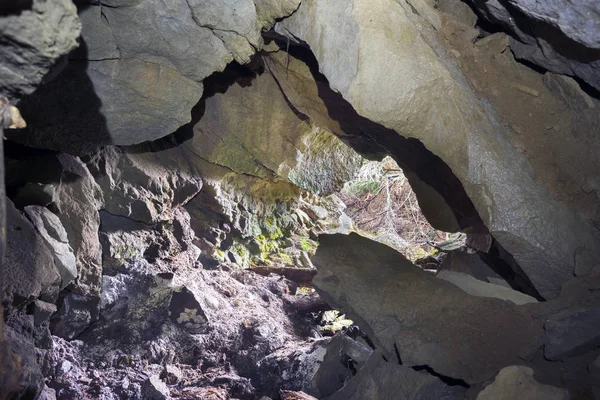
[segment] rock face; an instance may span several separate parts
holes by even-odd
[[[511,47],[516,56],[534,63],[554,72],[578,77],[596,88],[600,88],[600,43],[598,39],[600,31],[600,7],[595,2],[580,2],[574,3],[556,0],[541,3],[530,0],[513,0],[506,2],[493,1],[487,2],[468,1],[478,10],[481,17],[490,22],[501,26],[512,34]]]
[[[469,296],[455,287],[420,270],[393,249],[353,233],[349,235],[321,235],[320,246],[312,260],[319,271],[313,284],[326,300],[348,314],[371,337],[386,350],[389,359],[397,352],[403,364],[409,366],[429,366],[437,373],[471,383],[482,382],[491,377],[497,370],[518,360],[518,352],[540,338],[542,334],[541,326],[529,316],[510,303],[495,299],[479,298]],[[484,358],[483,354],[495,354],[493,359]],[[460,344],[450,338],[461,337]],[[501,321],[508,321],[506,327]]]
[[[287,16],[297,8],[299,0],[265,0],[255,3],[251,0],[219,2],[190,2],[146,0],[122,3],[116,0],[104,5],[84,5],[79,10],[83,26],[81,48],[70,55],[70,64],[67,70],[56,79],[40,88],[34,96],[27,99],[22,106],[25,117],[29,122],[27,143],[40,147],[80,153],[108,144],[129,145],[160,138],[173,132],[191,120],[189,112],[202,96],[202,80],[216,71],[221,71],[232,61],[247,63],[252,55],[263,46],[263,40],[259,32],[279,18]],[[60,116],[63,109],[69,109],[71,117],[66,119]],[[70,11],[75,14],[72,3]]]
[[[540,384],[533,377],[534,371],[530,368],[522,366],[510,366],[502,369],[495,378],[494,382],[481,391],[477,397],[477,400],[508,400],[516,398],[527,400],[539,400],[543,399],[556,400],[565,400],[569,398],[567,391],[553,386]]]
[[[197,194],[202,186],[202,180],[188,171],[177,171],[159,163],[155,163],[151,155],[139,155],[127,153],[115,147],[108,147],[93,155],[90,163],[92,171],[104,196],[103,208],[111,214],[121,216],[150,225],[162,221],[173,219],[173,210],[179,206],[186,203]]]
[[[61,279],[54,262],[54,257],[47,247],[45,242],[32,225],[14,206],[8,199],[6,203],[7,213],[6,220],[7,226],[6,245],[7,249],[3,265],[3,284],[4,302],[17,306],[21,306],[38,298],[52,302],[56,300]]]
[[[42,237],[50,249],[54,256],[55,264],[61,277],[61,281],[60,290],[64,289],[70,282],[77,278],[77,269],[76,260],[72,250],[69,244],[67,234],[58,217],[46,208],[38,206],[29,206],[25,208],[26,214],[33,223],[37,231]]]
[[[481,104],[472,91],[458,76],[459,72],[433,50],[438,43],[411,19],[412,12],[403,5],[357,0],[349,4],[314,1],[302,2],[296,14],[276,25],[277,32],[305,41],[309,45],[332,89],[339,92],[354,108],[358,114],[391,129],[401,136],[418,138],[429,150],[443,159],[459,179],[491,233],[515,258],[544,297],[556,297],[561,282],[571,276],[575,251],[581,246],[596,252],[600,238],[597,231],[564,205],[552,199],[542,187],[536,183],[528,160],[512,146],[492,110]],[[375,138],[376,142],[394,155],[393,139]],[[551,233],[544,228],[548,223],[559,228]],[[381,53],[387,55],[387,63],[379,62]],[[384,32],[380,26],[399,27]],[[404,79],[408,73],[416,79]],[[537,221],[546,221],[541,226]]]
[[[0,92],[14,101],[34,91],[48,72],[53,68],[60,58],[78,46],[77,39],[81,31],[81,24],[78,17],[76,8],[70,0],[62,0],[49,3],[42,0],[35,0],[28,6],[15,4],[21,11],[0,16],[0,40],[2,44],[0,52],[0,63],[2,67],[0,73]]]
[[[600,345],[600,334],[597,329],[600,319],[600,309],[596,308],[576,310],[570,310],[554,316],[545,322],[546,338],[545,355],[548,359],[553,360],[563,359],[572,356],[585,353]]]
[[[365,365],[361,368],[356,376],[345,386],[327,399],[339,400],[381,399],[390,400],[394,399],[403,400],[414,400],[439,399],[447,400],[464,398],[464,389],[460,387],[450,387],[435,377],[415,371],[408,367],[385,361],[380,352],[374,352]]]

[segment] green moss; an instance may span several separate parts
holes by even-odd
[[[316,246],[307,238],[306,237],[302,238],[299,244],[301,249],[304,251],[308,252],[312,252],[316,250]]]
[[[293,265],[293,262],[291,258],[288,254],[279,252],[275,257],[277,259],[288,265]]]

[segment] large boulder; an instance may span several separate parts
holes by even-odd
[[[519,365],[505,367],[499,372],[494,381],[478,394],[477,400],[510,400],[516,398],[526,400],[565,400],[570,398],[566,390],[551,386],[538,383],[534,378],[534,369]]]
[[[81,24],[77,15],[77,10],[71,0],[60,0],[49,2],[42,0],[29,1],[29,6],[15,2],[16,8],[23,8],[17,12],[3,14],[0,18],[0,63],[2,67],[0,71],[0,92],[14,101],[34,91],[46,75],[62,57],[78,46],[77,40],[81,31]]]
[[[112,1],[98,5],[87,4],[78,7],[83,26],[81,48],[71,53],[68,69],[53,81],[45,85],[23,104],[23,112],[30,126],[26,137],[14,135],[14,139],[38,147],[49,148],[81,154],[101,145],[113,144],[126,145],[157,139],[169,134],[191,121],[190,111],[202,96],[203,88],[202,81],[216,71],[221,71],[231,62],[248,63],[252,55],[263,46],[262,29],[268,27],[277,19],[287,16],[298,7],[299,0],[262,0],[256,4],[251,0],[235,0],[222,2],[145,0],[141,1]],[[70,109],[69,118],[64,118],[63,109]],[[71,4],[74,19],[79,22]],[[44,36],[35,31],[36,38]]]
[[[439,374],[472,383],[481,382],[492,377],[500,368],[517,362],[519,353],[541,338],[543,334],[541,324],[512,303],[496,299],[472,297],[449,283],[436,278],[418,268],[393,249],[353,233],[349,235],[323,235],[319,237],[320,244],[312,260],[319,271],[313,282],[319,292],[329,304],[343,311],[386,351],[388,357],[398,357],[405,366],[428,366]]]
[[[431,152],[442,158],[460,181],[492,235],[512,254],[542,295],[549,298],[557,296],[562,282],[572,275],[575,252],[586,249],[593,251],[595,260],[599,258],[600,236],[595,229],[562,203],[555,200],[535,180],[533,171],[526,157],[511,144],[494,111],[480,101],[452,63],[433,49],[441,44],[423,30],[407,4],[379,1],[327,2],[313,0],[303,2],[296,13],[276,25],[276,30],[294,40],[301,40],[307,43],[317,59],[320,72],[324,74],[333,90],[338,92],[349,102],[359,115],[379,124],[404,137],[419,139]],[[399,140],[380,128],[380,132],[367,132],[381,146],[402,162]],[[380,62],[382,53],[386,55],[386,62]]]
[[[37,232],[32,224],[16,209],[11,201],[6,199],[6,250],[3,265],[3,283],[2,292],[4,296],[3,300],[4,304],[10,304],[15,307],[21,307],[38,298],[52,302],[57,298],[61,278],[54,262],[54,258],[43,239]]]
[[[29,206],[25,208],[25,212],[34,225],[36,229],[41,236],[54,256],[55,264],[61,276],[61,284],[60,288],[63,289],[72,281],[77,277],[77,269],[76,260],[72,249],[69,244],[67,234],[58,217],[45,207],[37,206]]]

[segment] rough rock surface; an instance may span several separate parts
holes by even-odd
[[[553,72],[578,77],[596,88],[600,88],[600,41],[598,41],[600,26],[598,22],[600,15],[600,8],[596,2],[568,2],[561,0],[538,2],[530,0],[512,0],[507,2],[493,1],[485,2],[469,1],[484,19],[500,26],[515,36],[511,41],[511,48],[517,57],[534,63]]]
[[[501,368],[517,361],[519,352],[543,336],[541,325],[511,303],[496,299],[481,298],[468,295],[452,285],[424,272],[404,258],[401,254],[386,246],[353,233],[349,235],[321,235],[319,248],[312,260],[319,271],[314,281],[314,285],[327,302],[347,313],[392,358],[396,351],[405,366],[427,365],[437,373],[470,383],[481,382],[490,378]],[[480,354],[494,354],[494,359],[482,358]],[[460,343],[450,338],[461,337]]]
[[[437,378],[422,372],[418,372],[408,367],[385,361],[381,353],[376,351],[369,358],[365,365],[359,370],[357,375],[352,379],[343,388],[327,398],[333,400],[351,400],[374,399],[390,400],[394,399],[401,400],[417,400],[438,399],[442,400],[461,399],[464,395],[464,388],[449,386]]]
[[[551,386],[538,383],[533,377],[534,371],[530,368],[523,366],[509,366],[504,368],[499,372],[494,381],[478,394],[477,400],[508,400],[517,398],[525,400],[539,400],[543,399],[554,400],[565,400],[570,398],[566,390]]]
[[[14,206],[7,198],[6,203],[6,251],[3,266],[3,285],[2,290],[4,297],[2,302],[11,304],[16,307],[24,305],[38,298],[52,302],[56,300],[61,278],[55,265],[53,256],[45,242],[32,225]]]
[[[77,10],[71,0],[63,0],[51,2],[36,0],[29,7],[23,6],[20,12],[4,14],[0,17],[0,93],[15,101],[34,91],[49,71],[53,68],[60,58],[78,46],[77,39],[81,31],[81,24],[77,15]]]
[[[101,250],[98,237],[99,221],[98,211],[102,201],[102,192],[95,182],[86,165],[77,157],[61,154],[58,158],[63,171],[60,177],[60,184],[56,196],[56,205],[58,209],[58,216],[67,233],[69,243],[73,250],[77,261],[78,275],[75,292],[79,294],[97,296],[100,290],[101,260]]]
[[[64,289],[70,282],[77,278],[77,269],[76,260],[68,240],[67,234],[58,217],[46,208],[39,206],[29,206],[25,208],[25,212],[34,225],[37,231],[41,236],[54,256],[55,264],[61,277],[61,281],[60,290]]]
[[[156,163],[152,156],[131,154],[115,147],[107,147],[94,154],[89,162],[90,167],[104,196],[103,209],[112,214],[121,216],[150,225],[158,222],[173,219],[173,209],[186,203],[197,194],[202,186],[202,180],[188,171],[178,171],[165,164]]]
[[[600,332],[598,332],[598,324],[600,324],[600,308],[586,308],[582,309],[568,310],[553,316],[545,322],[544,326],[546,333],[545,356],[551,360],[556,360],[584,353],[600,346]]]
[[[40,88],[37,93],[23,104],[23,112],[29,122],[28,138],[14,137],[16,141],[25,141],[38,147],[81,153],[106,144],[130,145],[157,139],[170,134],[191,120],[189,112],[202,96],[202,81],[214,72],[221,71],[232,61],[247,63],[252,55],[263,46],[263,40],[259,32],[279,18],[287,16],[297,8],[299,0],[262,0],[256,4],[251,0],[218,2],[146,0],[122,3],[116,1],[80,7],[82,26],[82,47],[70,55],[70,65],[58,78]],[[60,118],[62,109],[71,109],[70,118]]]
[[[492,110],[485,104],[480,103],[470,87],[465,85],[458,70],[433,51],[437,43],[411,19],[412,12],[400,3],[372,2],[357,0],[348,4],[325,2],[315,0],[302,3],[296,13],[276,26],[278,32],[307,43],[319,62],[319,69],[327,78],[332,89],[339,92],[360,115],[391,129],[401,136],[418,138],[429,150],[443,159],[461,181],[465,189],[491,233],[515,258],[544,297],[558,296],[561,282],[571,276],[575,251],[581,246],[596,252],[600,238],[596,230],[584,222],[563,204],[552,199],[535,180],[528,160],[512,146]],[[381,54],[387,54],[387,63],[379,62]],[[543,228],[549,224],[558,228],[551,232]],[[397,27],[381,31],[380,26]],[[417,78],[406,80],[407,73]]]

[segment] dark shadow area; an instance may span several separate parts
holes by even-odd
[[[527,275],[509,252],[495,239],[488,253],[479,253],[483,260],[514,289],[531,296],[540,301],[546,301],[537,290]]]
[[[6,136],[11,141],[33,147],[57,150],[76,155],[84,154],[93,150],[102,145],[106,145],[112,142],[107,126],[106,120],[101,111],[102,104],[88,75],[89,62],[85,59],[87,55],[87,48],[85,42],[81,39],[80,47],[70,54],[68,63],[61,72],[57,74],[55,69],[44,78],[45,82],[33,93],[22,99],[19,104],[19,108],[27,124],[27,128],[11,132],[7,132]]]
[[[412,369],[416,371],[423,371],[431,375],[436,377],[449,386],[459,386],[465,388],[469,388],[470,386],[464,380],[458,379],[453,378],[439,374],[430,367],[426,365],[420,366],[413,366]]]
[[[18,14],[25,10],[30,10],[33,4],[33,0],[0,0],[0,17],[3,16]]]

